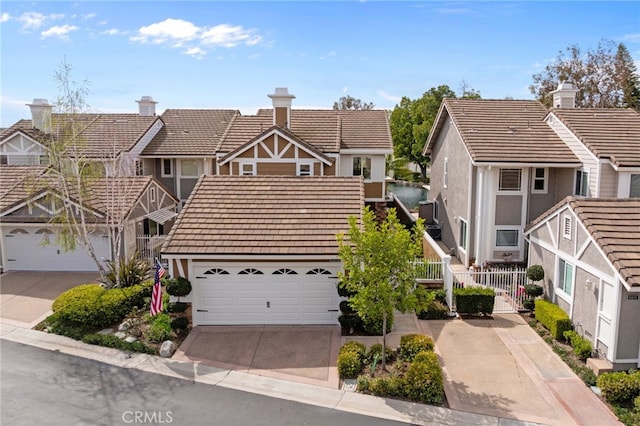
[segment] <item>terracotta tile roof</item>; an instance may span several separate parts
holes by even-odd
[[[640,166],[640,114],[632,109],[609,109],[555,109],[551,112],[561,120],[566,127],[573,133],[599,158],[608,158],[617,166],[626,166],[635,167]]]
[[[124,217],[130,213],[143,193],[154,179],[152,176],[130,176],[126,177],[97,179],[87,184],[87,194],[85,201],[87,207],[96,211],[108,214],[113,217]],[[47,177],[45,166],[10,166],[2,165],[0,169],[0,213],[4,213],[15,206],[28,200],[47,190],[53,190],[57,187],[54,180]],[[73,197],[76,202],[77,197]]]
[[[375,149],[392,150],[392,142],[387,113],[383,110],[313,110],[291,109],[291,121],[289,130],[300,139],[324,153],[337,153],[342,149],[357,149],[366,150]],[[236,118],[220,146],[220,152],[230,152],[242,145],[273,125],[273,109],[260,109],[256,116],[241,116]]]
[[[544,221],[555,212],[566,205],[571,208],[609,260],[618,271],[629,286],[634,287],[640,287],[640,198],[583,198],[567,197],[531,223],[524,231],[527,232],[538,224]]]
[[[364,203],[363,183],[360,177],[304,177],[282,176],[209,176],[203,175],[194,189],[187,203],[177,219],[162,250],[165,254],[199,255],[337,255],[338,247],[335,234],[348,231],[348,217],[354,215],[360,217]]]
[[[38,191],[34,187],[36,178],[44,173],[46,166],[5,165],[0,166],[0,213],[5,211],[20,203],[25,201],[29,196]]]
[[[72,116],[79,134],[79,140],[83,145],[83,156],[90,158],[103,158],[131,150],[159,117],[153,116],[142,116],[138,114],[99,114],[83,113]],[[0,134],[1,141],[18,131],[23,132],[46,146],[52,136],[32,128],[32,120],[21,120]],[[56,136],[57,130],[62,120],[69,116],[52,113],[52,121],[54,128],[52,135]]]
[[[167,109],[161,117],[165,125],[143,151],[142,156],[214,156],[221,141],[234,116],[239,114],[238,110],[214,109]]]
[[[428,155],[437,138],[437,134],[442,128],[448,117],[453,121],[474,162],[545,163],[551,164],[570,163],[579,164],[579,160],[567,146],[544,121],[547,111],[539,101],[522,100],[445,99],[442,104],[437,119],[429,136],[424,151]]]

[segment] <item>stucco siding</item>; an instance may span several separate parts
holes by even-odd
[[[511,225],[520,226],[521,222],[523,202],[523,197],[520,195],[496,195],[496,204],[495,225]]]
[[[620,307],[619,328],[617,359],[637,359],[640,345],[640,299],[636,299],[638,293],[631,294],[623,287]]]
[[[603,272],[609,276],[613,276],[615,272],[608,261],[601,253],[593,243],[590,243],[584,252],[579,259],[583,262]]]
[[[596,313],[598,309],[598,285],[599,279],[595,276],[587,272],[580,268],[576,268],[576,272],[574,290],[573,315],[572,320],[575,330],[593,343],[595,339],[597,317]],[[590,284],[586,284],[589,280]]]

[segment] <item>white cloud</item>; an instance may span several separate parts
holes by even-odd
[[[205,51],[198,47],[194,47],[188,49],[184,51],[185,54],[196,58],[199,59],[203,58],[206,54],[206,51]]]
[[[91,19],[97,16],[97,14],[95,13],[91,13],[84,15],[83,18],[86,19]]]
[[[391,95],[382,90],[378,90],[377,93],[380,97],[388,101],[390,101],[397,104],[401,102],[402,97],[400,96],[395,95]]]
[[[346,86],[344,86],[342,90],[342,93],[345,94],[348,92],[348,87]]]
[[[43,14],[35,12],[26,12],[19,17],[18,20],[22,25],[22,30],[36,29],[40,28],[45,22],[46,18]]]
[[[111,29],[103,31],[99,34],[110,35],[124,35],[128,33],[127,31],[122,31],[116,28],[111,28]]]
[[[338,54],[334,51],[330,51],[325,55],[320,57],[321,60],[323,60],[330,57],[334,57]]]
[[[72,32],[80,29],[76,26],[66,24],[62,26],[56,26],[52,27],[40,33],[42,38],[52,37],[56,37],[64,40],[68,40],[68,35]]]
[[[5,12],[1,14],[0,15],[0,23],[3,23],[9,21],[11,18],[10,14],[9,14]]]
[[[222,24],[211,27],[199,27],[191,22],[179,19],[168,18],[164,21],[141,27],[136,35],[131,37],[131,41],[142,43],[164,44],[174,48],[183,47],[187,42],[192,45],[197,42],[197,47],[189,47],[184,53],[200,58],[205,55],[207,47],[222,47],[231,48],[242,44],[253,46],[262,42],[263,38],[252,29],[246,29],[241,26],[234,26],[226,24]]]

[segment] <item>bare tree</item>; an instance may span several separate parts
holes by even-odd
[[[375,105],[372,103],[366,103],[359,99],[351,97],[350,95],[341,97],[337,102],[334,102],[333,107],[334,110],[369,110],[374,109]]]

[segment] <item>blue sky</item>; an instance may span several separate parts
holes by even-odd
[[[391,110],[404,95],[414,100],[431,88],[446,84],[458,93],[463,81],[486,98],[530,99],[532,77],[569,45],[576,44],[584,50],[595,49],[601,39],[623,42],[640,65],[640,1],[532,1],[451,2],[445,1],[288,1],[284,2],[162,1],[139,1],[23,2],[3,0],[0,7],[1,65],[1,127],[5,127],[30,114],[25,104],[36,98],[56,99],[59,90],[53,76],[64,60],[73,66],[73,80],[90,82],[86,100],[93,110],[104,112],[137,112],[136,101],[143,95],[154,96],[159,114],[167,108],[238,108],[245,114],[254,114],[258,108],[271,106],[268,96],[277,87],[288,87],[297,108],[330,108],[341,96],[349,95]]]

